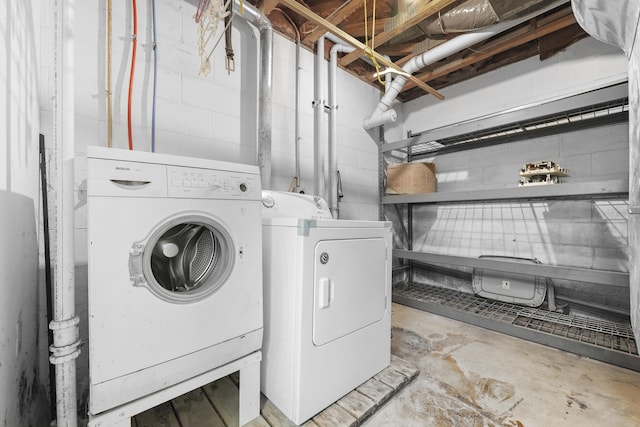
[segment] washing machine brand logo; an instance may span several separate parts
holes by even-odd
[[[116,170],[125,171],[129,171],[132,170],[128,167],[124,166],[116,166],[115,168]]]
[[[329,254],[325,252],[323,252],[320,256],[320,260],[321,264],[327,264],[329,260]]]

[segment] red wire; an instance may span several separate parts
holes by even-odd
[[[133,33],[132,44],[133,42],[132,55],[130,77],[129,85],[128,98],[128,132],[129,150],[133,150],[132,129],[131,121],[132,105],[132,96],[133,82],[135,70],[135,62],[137,46],[137,9],[136,0],[132,0],[133,24]]]

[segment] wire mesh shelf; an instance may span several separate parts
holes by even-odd
[[[634,356],[638,356],[638,349],[630,323],[626,322],[618,322],[573,314],[566,314],[549,311],[543,308],[534,308],[486,299],[475,295],[455,290],[432,285],[411,283],[394,284],[393,292],[394,296],[399,296],[413,300],[437,304],[444,307],[495,321],[500,322],[573,341],[591,345],[608,350]]]
[[[414,160],[446,148],[518,136],[533,133],[544,130],[548,132],[554,128],[563,129],[578,125],[585,126],[592,122],[601,121],[628,113],[629,109],[628,97],[603,102],[565,111],[480,130],[431,141],[422,142],[411,146],[411,155]]]

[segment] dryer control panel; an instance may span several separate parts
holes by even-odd
[[[250,200],[261,200],[261,188],[259,175],[249,174],[240,172],[182,167],[167,165],[168,191],[169,197],[200,198],[228,198]]]

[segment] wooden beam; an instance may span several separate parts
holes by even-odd
[[[546,36],[539,38],[539,56],[541,61],[543,61],[563,50],[577,41],[587,36],[582,28],[577,24],[575,24]]]
[[[273,9],[278,5],[279,1],[280,0],[258,0],[257,4],[256,4],[259,9],[265,14],[265,16],[270,14]]]
[[[437,68],[431,71],[420,74],[417,77],[422,81],[426,82],[443,76],[473,64],[487,59],[495,55],[549,34],[577,23],[573,14],[569,14],[553,22],[532,30],[527,29],[523,34],[510,34],[486,47],[486,51],[474,54],[468,56]],[[404,86],[403,91],[416,86],[412,80]]]
[[[340,26],[343,30],[355,37],[364,37],[365,35],[363,21],[358,21],[360,22],[348,23]],[[384,30],[384,25],[388,22],[389,18],[384,18],[382,19],[376,19],[375,24],[375,29],[376,35]],[[369,23],[369,31],[371,31],[371,27],[372,23]]]
[[[337,25],[341,23],[358,10],[363,7],[363,2],[359,0],[351,0],[351,1],[327,20],[329,22],[332,24]],[[303,38],[303,42],[311,44],[315,43],[326,31],[325,29],[319,26],[314,30],[310,34]]]
[[[384,55],[397,57],[399,56],[403,56],[411,54],[416,43],[410,42],[405,42],[396,44],[381,46],[377,51]]]
[[[413,16],[403,23],[388,31],[376,35],[375,40],[374,49],[384,43],[390,40],[403,32],[407,29],[419,23],[438,12],[452,3],[457,0],[433,0],[422,5],[418,11]],[[340,65],[345,66],[359,58],[363,54],[357,50],[346,55],[339,60]]]
[[[344,40],[362,52],[366,49],[365,45],[344,31],[340,29],[326,20],[318,16],[310,10],[294,0],[281,0],[280,3],[306,19],[314,22],[325,30]],[[414,76],[410,76],[408,80],[413,82],[419,87],[441,100],[445,97],[434,89],[418,79]],[[372,52],[378,62],[397,71],[404,72],[402,69],[378,53]]]

